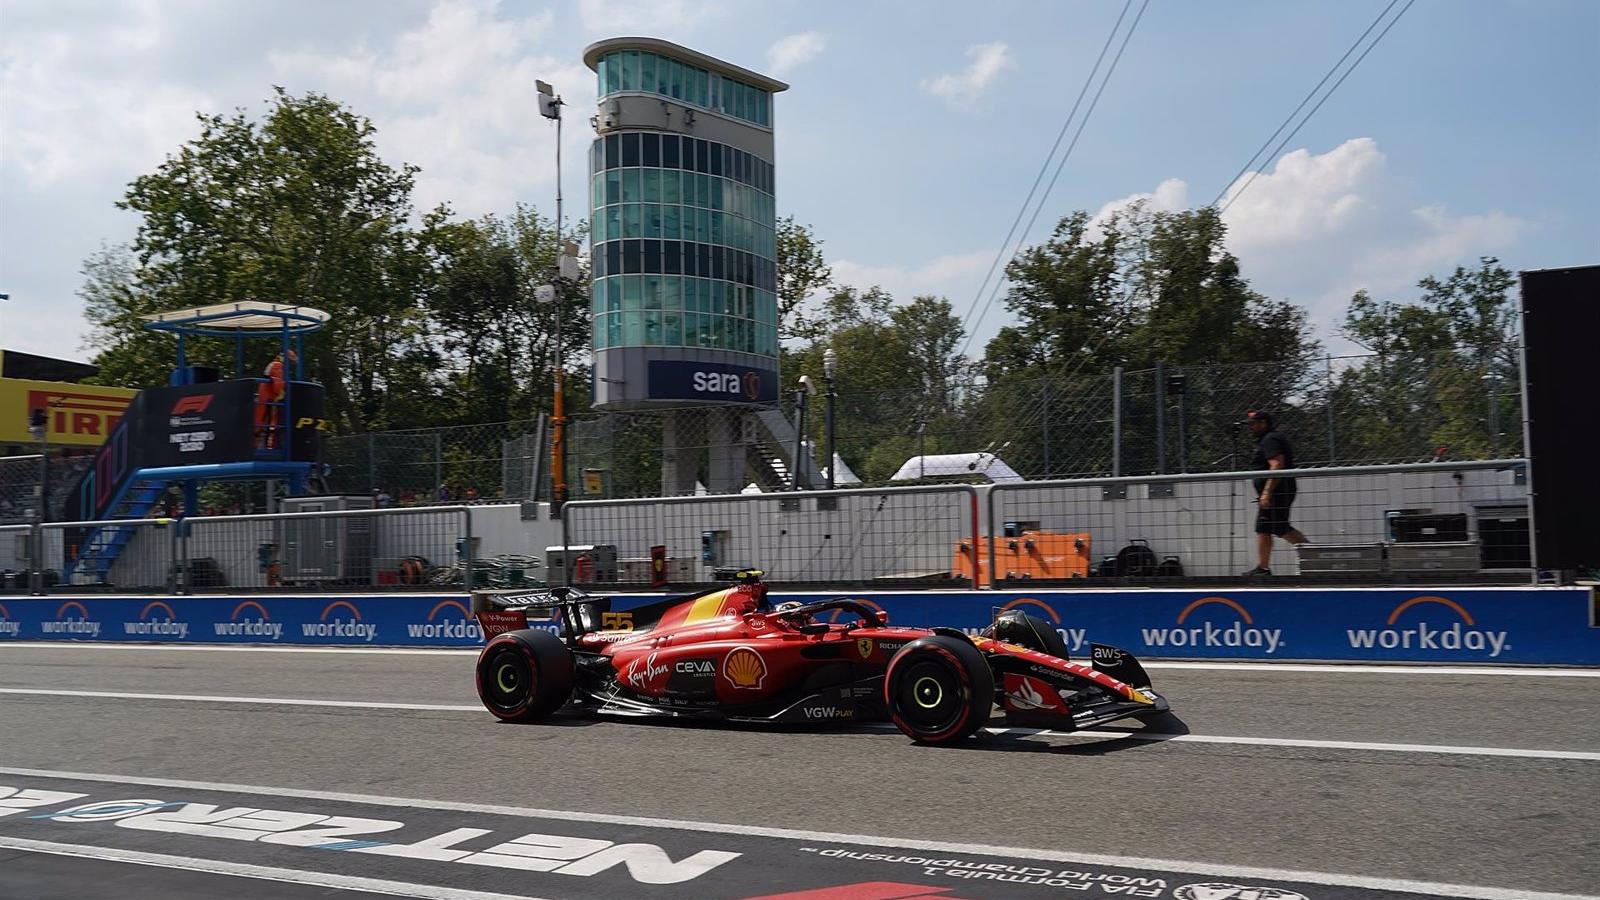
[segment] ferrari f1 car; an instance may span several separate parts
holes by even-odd
[[[1095,643],[1088,666],[1071,660],[1061,635],[1043,620],[1016,610],[1003,612],[976,637],[953,628],[909,628],[890,626],[887,615],[861,601],[845,598],[771,606],[758,571],[737,572],[735,584],[616,612],[608,600],[571,587],[536,591],[482,591],[473,595],[473,610],[487,640],[476,666],[477,693],[488,710],[503,721],[536,721],[564,709],[605,714],[778,723],[854,722],[888,719],[913,740],[947,745],[970,737],[990,719],[993,705],[1002,707],[1008,724],[1066,730],[1164,713],[1169,709],[1133,655]]]

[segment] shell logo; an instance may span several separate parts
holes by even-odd
[[[749,647],[739,647],[729,652],[723,663],[723,674],[735,689],[760,690],[767,673],[767,668],[763,659],[756,651]]]

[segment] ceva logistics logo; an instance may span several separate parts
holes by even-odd
[[[1371,649],[1487,653],[1488,658],[1495,658],[1510,647],[1507,631],[1494,631],[1478,628],[1471,614],[1457,602],[1441,596],[1424,595],[1410,598],[1397,605],[1387,618],[1385,629],[1346,629],[1349,646],[1354,649]],[[1426,615],[1439,613],[1434,607],[1442,607],[1452,612],[1458,620],[1445,627],[1439,627],[1427,621]],[[1423,607],[1413,627],[1396,627],[1403,614],[1416,607]]]
[[[1281,628],[1263,628],[1255,626],[1253,616],[1243,605],[1232,599],[1219,596],[1199,598],[1187,605],[1176,617],[1176,627],[1160,628],[1141,628],[1142,639],[1148,648],[1262,648],[1269,656],[1284,646]],[[1222,626],[1210,621],[1184,627],[1190,616],[1206,606],[1219,605],[1233,611],[1238,618],[1228,626]]]
[[[469,609],[458,600],[444,600],[435,605],[430,612],[426,623],[410,623],[406,626],[408,638],[458,638],[476,641],[481,640],[482,632],[477,622],[472,618]],[[458,616],[452,617],[447,613],[451,607],[460,612]]]
[[[301,624],[303,636],[309,637],[354,639],[369,642],[374,639],[377,629],[376,625],[363,622],[361,613],[353,602],[345,600],[337,600],[327,605],[322,612],[318,622]],[[349,618],[334,615],[330,618],[341,606],[349,611]]]
[[[254,600],[247,600],[238,604],[233,610],[228,622],[212,622],[216,636],[229,637],[264,638],[275,641],[281,639],[283,627],[282,623],[270,621],[270,616],[263,604]],[[257,614],[253,617],[245,615],[252,610]]]
[[[41,622],[41,629],[47,635],[62,635],[95,638],[101,633],[101,622],[89,619],[89,614],[83,603],[74,600],[62,603],[55,613],[54,619]],[[75,609],[77,614],[76,618],[67,618],[67,614]]]
[[[11,619],[8,609],[2,604],[0,604],[0,637],[17,637],[20,631],[20,623]]]
[[[137,621],[123,621],[125,635],[140,637],[174,637],[180,640],[187,638],[190,624],[183,621],[178,621],[175,613],[170,605],[162,601],[151,601],[144,606],[140,613]],[[163,618],[152,618],[152,612],[159,612]]]

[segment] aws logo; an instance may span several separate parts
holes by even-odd
[[[97,638],[101,631],[101,622],[90,619],[84,603],[73,600],[62,603],[58,608],[53,619],[41,622],[41,629],[45,635],[62,635],[70,637],[80,637]]]
[[[482,639],[482,630],[465,605],[458,600],[444,600],[435,605],[430,612],[425,623],[408,623],[406,627],[408,637],[421,639],[428,638],[455,638],[476,642]],[[451,610],[459,614],[452,617]]]
[[[20,622],[12,620],[8,608],[0,603],[0,637],[16,637],[20,632]]]
[[[1496,658],[1505,650],[1510,649],[1507,631],[1496,631],[1479,628],[1469,611],[1456,601],[1441,596],[1424,595],[1410,598],[1398,604],[1387,617],[1384,628],[1364,629],[1347,629],[1347,638],[1351,649],[1369,649],[1487,653],[1488,658]],[[1427,620],[1445,613],[1453,620],[1446,627],[1440,627]],[[1415,623],[1408,627],[1401,619]]]
[[[1198,598],[1184,607],[1177,616],[1174,627],[1140,629],[1145,646],[1152,648],[1259,649],[1270,655],[1285,645],[1282,628],[1265,628],[1256,626],[1252,614],[1236,600],[1219,596]],[[1215,621],[1219,616],[1224,622]]]
[[[189,629],[189,622],[178,621],[172,606],[162,601],[151,601],[144,606],[140,613],[137,621],[123,621],[124,633],[129,636],[140,637],[161,637],[186,639]]]
[[[235,605],[228,622],[213,622],[215,635],[221,637],[263,638],[275,641],[280,639],[282,635],[283,623],[271,621],[269,613],[264,605],[254,600],[247,600]]]
[[[304,637],[340,639],[350,639],[369,642],[376,636],[377,626],[363,621],[360,611],[353,602],[345,600],[338,600],[328,604],[322,611],[319,621],[315,623],[302,623],[301,628]],[[341,608],[348,611],[348,617],[340,615]]]

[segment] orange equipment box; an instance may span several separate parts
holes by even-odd
[[[1045,531],[1026,531],[1017,537],[994,537],[993,544],[997,563],[995,569],[1001,577],[1010,579],[1059,580],[1089,577],[1091,555],[1091,537],[1088,532],[1064,534]],[[984,584],[990,576],[988,561],[989,539],[981,536],[975,552],[969,539],[957,542],[951,573],[956,577],[972,579],[975,586]]]

